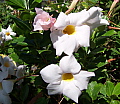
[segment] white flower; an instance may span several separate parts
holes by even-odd
[[[0,45],[4,42],[5,38],[5,36],[1,31],[0,33]]]
[[[19,78],[23,77],[25,72],[26,66],[27,65],[21,65],[19,66],[18,67],[16,73],[16,77]],[[18,82],[17,83],[17,84],[21,84],[23,81],[23,79],[22,79]]]
[[[0,82],[5,78],[9,77],[8,76],[8,71],[2,72],[0,70]]]
[[[17,34],[14,32],[13,31],[10,26],[10,24],[7,29],[2,29],[2,32],[5,36],[5,40],[8,41],[8,40],[12,40],[11,34],[13,36],[14,36]]]
[[[12,61],[14,60],[12,60],[7,56],[4,57],[0,56],[0,63],[2,64],[1,67],[0,67],[3,72],[8,71],[8,74],[13,75],[15,74],[15,71],[16,67],[14,62]]]
[[[8,93],[10,93],[13,89],[13,83],[14,85],[13,81],[7,80],[2,80],[4,81],[0,82],[0,103],[5,104],[11,104],[11,98],[10,98]]]
[[[55,49],[56,49],[56,55],[60,56],[62,53],[63,52],[67,54],[68,55],[72,54],[73,52],[78,50],[80,46],[81,47],[87,47],[89,46],[89,42],[90,36],[92,29],[93,29],[101,25],[107,25],[109,24],[107,20],[103,19],[102,18],[102,12],[101,14],[102,9],[98,7],[93,7],[88,10],[83,10],[80,12],[76,13],[72,13],[67,15],[62,12],[59,15],[56,22],[55,23],[51,30],[52,30],[51,35],[50,33],[51,40]]]
[[[49,83],[47,87],[48,91],[49,96],[50,95],[57,94],[62,94],[68,97],[73,100],[77,103],[78,103],[78,98],[81,94],[81,91],[85,89],[87,89],[88,82],[90,78],[91,77],[96,75],[93,72],[81,71],[81,67],[79,63],[78,63],[73,55],[70,56],[66,56],[61,59],[60,62],[59,66],[54,64],[49,65],[44,68],[40,71],[40,73],[43,79],[46,83]]]

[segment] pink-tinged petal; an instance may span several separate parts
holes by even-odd
[[[66,84],[65,85],[63,91],[63,95],[64,95],[71,99],[77,103],[78,103],[78,98],[81,94],[82,93],[79,89],[79,88],[75,86],[73,82],[71,82]]]
[[[81,25],[83,26],[76,27],[76,31],[77,31],[75,35],[77,35],[75,37],[77,41],[81,47],[88,47],[90,44],[90,27],[87,25]]]
[[[3,90],[7,93],[9,93],[13,90],[13,86],[14,84],[12,80],[3,80],[2,83]]]
[[[77,61],[73,55],[68,55],[70,56],[64,56],[60,61],[59,65],[63,72],[64,73],[73,73],[73,74],[77,73],[81,70],[81,66]]]
[[[43,10],[39,8],[35,8],[36,13],[38,14],[42,14]]]
[[[73,75],[74,77],[74,84],[81,90],[87,89],[88,83],[91,77],[96,75],[95,74],[94,72],[90,72],[84,71],[81,70],[78,74]]]
[[[62,12],[61,12],[58,17],[54,25],[54,26],[56,29],[60,29],[63,30],[69,23],[69,21],[67,21],[67,15]]]
[[[34,29],[34,31],[39,30],[43,30],[42,26],[41,26],[39,21],[37,21],[34,25],[33,23]]]
[[[0,82],[5,78],[9,77],[8,76],[8,71],[4,71],[6,72],[0,72]]]
[[[48,95],[61,94],[63,93],[63,88],[64,86],[60,83],[58,84],[49,84],[47,87],[48,91]]]
[[[50,65],[49,65],[44,68],[40,71],[40,73],[43,79],[46,83],[51,83],[55,81],[55,82],[61,80],[61,75],[62,71],[59,67],[58,65],[52,64]]]

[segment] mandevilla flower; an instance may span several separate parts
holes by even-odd
[[[56,19],[55,18],[51,18],[53,17],[49,15],[50,14],[46,12],[39,8],[35,8],[37,14],[34,20],[33,27],[34,25],[34,31],[39,30],[49,30],[49,27],[50,29],[53,25]]]
[[[0,33],[0,45],[4,42],[5,38],[5,36],[1,31]]]
[[[72,54],[75,50],[75,53],[79,48],[80,47],[88,47],[89,45],[89,40],[92,29],[93,29],[101,25],[107,25],[109,24],[107,20],[103,19],[102,18],[102,12],[101,14],[102,9],[98,7],[93,7],[88,10],[89,11],[85,10],[81,10],[83,11],[77,13],[73,13],[66,15],[65,13],[61,12],[58,17],[54,25],[51,30],[52,30],[51,35],[50,33],[51,40],[55,49],[56,49],[56,55],[60,56],[62,53],[63,52],[68,55]]]
[[[10,36],[16,36],[16,33],[14,32],[13,31],[10,26],[10,24],[7,29],[2,29],[1,33],[2,32],[5,36],[5,40],[7,40],[5,41],[12,40],[12,37]]]
[[[60,62],[59,66],[55,64],[52,64],[47,66],[40,71],[40,73],[43,79],[46,83],[49,83],[47,87],[48,91],[49,96],[50,95],[57,94],[62,94],[68,97],[73,100],[77,103],[78,103],[78,98],[81,94],[82,93],[81,91],[85,89],[87,89],[87,87],[90,77],[95,76],[94,72],[81,71],[81,67],[79,63],[78,63],[73,55],[69,55],[71,56],[64,56],[60,61]]]
[[[16,68],[15,64],[12,59],[11,59],[7,56],[4,57],[0,56],[0,62],[2,65],[0,67],[3,72],[8,71],[8,74],[13,75],[15,74],[15,70]]]
[[[0,82],[0,104],[2,103],[3,104],[11,104],[11,98],[10,98],[8,93],[10,93],[13,89],[13,83],[14,85],[13,81],[9,80],[4,80]]]
[[[19,78],[23,77],[25,72],[26,66],[27,65],[21,65],[19,66],[18,67],[16,73],[16,77]],[[20,85],[23,81],[23,79],[22,79],[18,82],[16,83]]]

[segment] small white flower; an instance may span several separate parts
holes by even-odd
[[[21,65],[19,66],[18,67],[16,73],[16,77],[19,78],[23,77],[25,72],[26,66],[27,65]],[[18,82],[17,83],[17,84],[21,84],[23,81],[23,79],[22,79]]]
[[[92,29],[93,29],[101,25],[107,25],[109,24],[107,20],[103,19],[102,18],[102,12],[101,14],[102,9],[98,7],[93,7],[88,10],[89,11],[85,10],[80,11],[82,12],[75,13],[71,13],[67,15],[62,12],[59,15],[55,23],[51,29],[51,31],[52,31],[50,35],[53,45],[56,50],[56,55],[60,56],[62,53],[63,52],[67,54],[68,55],[72,54],[75,50],[75,53],[79,48],[80,47],[88,47],[90,45],[89,40],[90,40],[90,36]]]
[[[0,103],[5,104],[11,104],[11,98],[10,98],[8,93],[10,93],[13,89],[13,85],[14,85],[13,81],[9,80],[2,80],[4,81],[0,82]]]
[[[57,94],[62,94],[68,97],[73,100],[77,103],[78,103],[78,98],[81,94],[82,93],[81,91],[85,89],[87,89],[87,87],[90,77],[95,76],[95,74],[93,72],[81,71],[81,67],[79,63],[78,63],[73,55],[69,56],[66,56],[61,59],[60,62],[59,66],[54,64],[49,65],[44,68],[40,71],[40,73],[43,79],[46,83],[49,83],[47,87],[48,91],[49,96],[50,95]]]
[[[1,31],[0,33],[0,45],[4,42],[5,38],[5,36]]]
[[[11,34],[13,36],[16,36],[16,33],[14,32],[13,31],[10,26],[10,24],[7,29],[2,29],[2,33],[5,35],[5,39],[6,41],[11,40],[12,40]]]
[[[8,71],[8,74],[13,75],[15,75],[15,71],[16,67],[14,62],[12,61],[14,60],[12,60],[7,56],[4,57],[0,56],[0,63],[2,64],[1,67],[0,67],[3,72]]]

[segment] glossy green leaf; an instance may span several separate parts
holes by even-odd
[[[97,83],[98,82],[94,81],[92,82],[88,85],[88,89],[86,90],[91,98],[93,99],[91,100],[96,100],[98,96],[98,94],[102,85]]]
[[[120,83],[117,83],[115,87],[114,88],[112,95],[120,95]]]
[[[108,31],[104,34],[101,36],[110,36],[118,33],[114,30],[110,30]]]
[[[114,84],[112,82],[108,81],[106,83],[106,92],[107,96],[111,96],[114,88]]]

